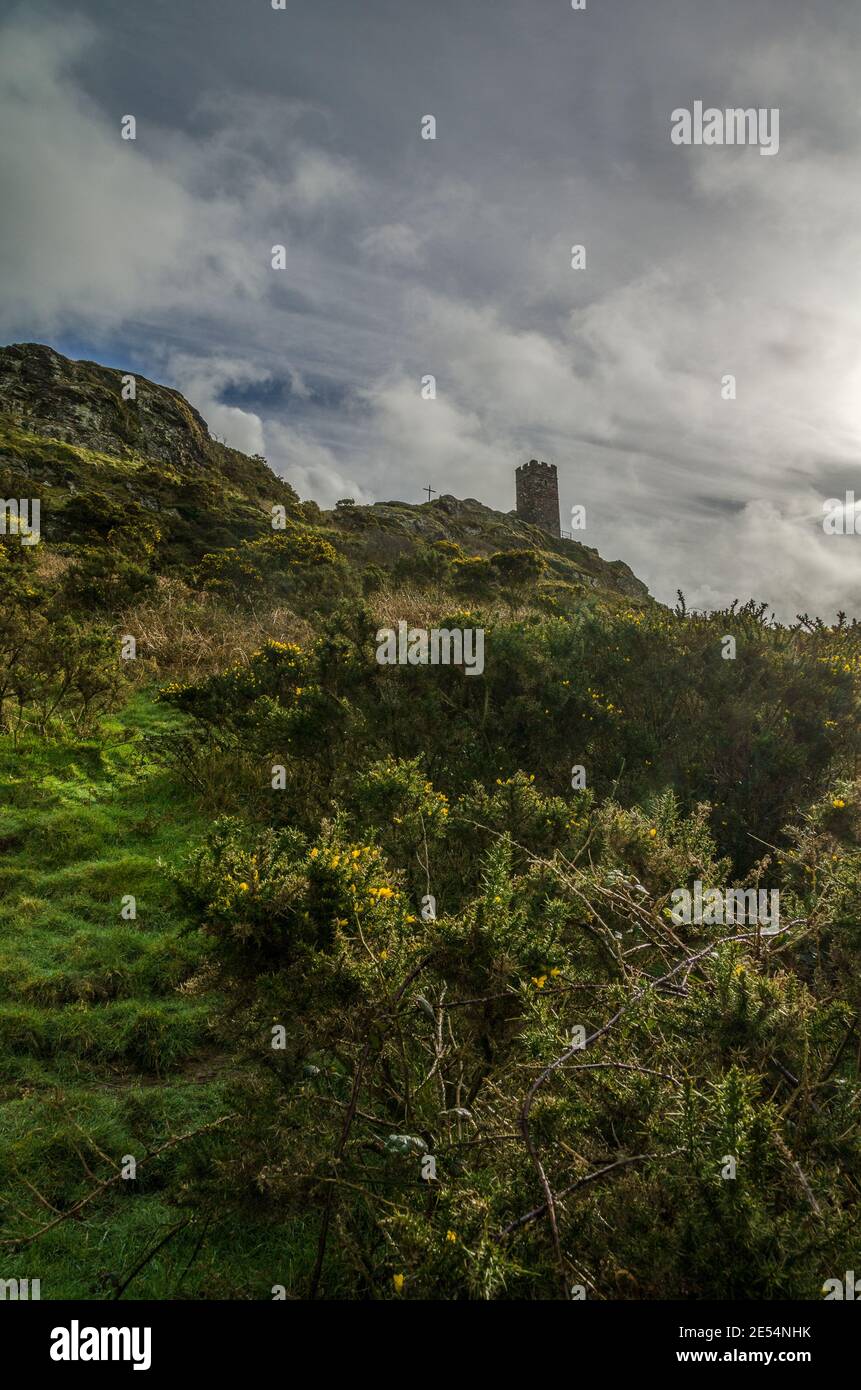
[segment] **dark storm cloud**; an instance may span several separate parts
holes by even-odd
[[[509,509],[516,461],[537,453],[559,464],[563,506],[587,505],[586,543],[629,562],[660,597],[710,606],[755,592],[791,616],[799,605],[830,614],[861,588],[861,551],[824,536],[818,521],[835,479],[856,478],[861,436],[861,274],[858,257],[861,145],[855,116],[860,14],[841,0],[810,5],[797,0],[592,0],[578,13],[561,0],[292,0],[282,14],[264,0],[151,0],[144,6],[85,1],[60,9],[34,1],[5,8],[0,80],[3,337],[44,339],[141,370],[183,388],[217,431],[241,447],[261,452],[324,505],[341,496],[420,498],[423,483]],[[780,108],[780,153],[770,159],[749,148],[679,148],[669,142],[670,113],[699,99],[716,106]],[[437,400],[422,401],[418,383],[427,372],[438,378]],[[137,142],[119,140],[120,116],[137,117]],[[418,138],[422,115],[437,117],[437,141]],[[287,270],[270,269],[270,248],[286,245]],[[574,243],[587,246],[587,270],[570,269]],[[721,399],[721,379],[736,376],[737,400]]]

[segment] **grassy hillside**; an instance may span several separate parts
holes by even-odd
[[[778,624],[753,601],[707,616],[657,606],[627,568],[468,500],[319,509],[284,492],[284,527],[274,530],[264,504],[278,485],[262,462],[219,455],[182,399],[155,386],[130,442],[120,437],[119,374],[31,349],[8,349],[0,374],[11,496],[42,496],[45,533],[38,547],[0,540],[0,1275],[42,1279],[42,1298],[224,1298],[477,1299],[818,1299],[825,1281],[855,1267],[861,1203],[860,791],[858,781],[861,630],[856,622]],[[401,623],[483,633],[484,667],[379,663],[377,629]],[[706,914],[678,913],[683,895],[712,894]]]
[[[204,422],[178,393],[136,377],[134,401],[123,399],[123,373],[91,363],[75,363],[40,345],[18,345],[0,350],[0,491],[3,497],[40,497],[44,539],[59,544],[139,543],[147,538],[158,545],[160,568],[198,560],[207,549],[258,536],[271,529],[271,507],[280,503],[291,516],[299,515],[298,498],[291,487],[272,473],[261,459],[248,458],[211,438]]]
[[[230,1107],[231,1060],[212,1038],[209,1021],[214,1005],[206,989],[188,995],[183,988],[201,962],[200,942],[177,908],[170,873],[187,846],[202,836],[210,822],[185,789],[146,758],[145,738],[176,721],[148,699],[135,697],[119,716],[106,721],[97,740],[27,740],[12,751],[5,740],[0,766],[2,869],[0,873],[0,1004],[2,1151],[0,1190],[7,1228],[25,1233],[20,1243],[2,1250],[3,1277],[39,1278],[47,1298],[108,1298],[169,1231],[175,1232],[128,1284],[128,1297],[269,1297],[272,1262],[285,1260],[283,1232],[190,1207],[183,1195],[218,1158],[220,1134]],[[75,1217],[51,1227],[51,1222],[116,1174],[116,1159],[131,1153],[141,1164],[135,1181],[113,1181]],[[121,901],[129,893],[136,897],[136,919],[122,920]]]
[[[597,551],[574,540],[555,538],[511,514],[498,513],[471,498],[464,501],[445,495],[427,504],[379,503],[367,507],[343,506],[325,515],[328,536],[351,563],[359,567],[382,566],[405,576],[419,576],[425,583],[450,570],[458,584],[474,593],[481,586],[493,554],[525,549],[541,556],[543,571],[532,589],[532,599],[540,594],[548,605],[580,600],[591,590],[637,603],[648,600],[648,589],[621,561],[605,562]]]

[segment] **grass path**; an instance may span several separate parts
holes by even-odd
[[[9,738],[0,738],[0,1199],[3,1236],[36,1230],[83,1198],[128,1155],[138,1157],[227,1113],[229,1069],[212,1042],[208,1002],[177,990],[194,971],[201,952],[198,937],[179,920],[168,870],[208,825],[200,806],[147,758],[145,737],[169,727],[173,716],[141,695],[104,729],[101,740],[64,744],[33,741],[14,749]],[[188,1221],[134,1279],[124,1297],[269,1298],[273,1282],[288,1283],[271,1229],[212,1217],[198,1250],[202,1227],[195,1197],[206,1185],[207,1168],[217,1161],[217,1136],[192,1146],[179,1144],[142,1166],[136,1180],[116,1183],[80,1213],[25,1247],[0,1246],[0,1279],[41,1279],[41,1298],[110,1298],[131,1270],[173,1227]],[[135,920],[124,920],[120,907],[129,894],[136,899]]]

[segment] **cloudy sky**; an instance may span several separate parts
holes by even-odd
[[[291,0],[281,12],[268,0],[31,0],[0,6],[0,342],[37,340],[178,386],[230,444],[265,456],[306,498],[421,501],[423,485],[511,509],[515,464],[533,455],[558,464],[563,512],[586,505],[586,540],[609,559],[623,558],[663,601],[683,589],[691,606],[712,607],[754,595],[790,619],[799,611],[861,615],[861,535],[824,535],[823,500],[861,489],[861,6],[840,0],[589,0],[583,12],[562,0]],[[704,106],[779,109],[779,152],[764,158],[755,146],[676,146],[670,139],[672,111]],[[586,269],[571,269],[572,245],[586,246]],[[121,139],[123,116],[135,115],[137,140]],[[437,399],[422,400],[421,378],[436,377]],[[286,246],[286,269],[271,268],[274,244]],[[424,116],[436,117],[436,140],[421,139]],[[723,399],[722,379],[736,377],[736,400]]]

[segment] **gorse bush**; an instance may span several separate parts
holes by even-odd
[[[598,797],[612,795],[630,805],[671,786],[686,810],[708,800],[715,839],[740,870],[753,863],[803,804],[814,798],[834,768],[854,774],[859,745],[857,675],[861,658],[861,635],[853,630],[815,633],[771,627],[758,609],[696,617],[666,612],[587,610],[580,620],[536,616],[488,625],[484,679],[466,680],[456,667],[438,667],[430,680],[422,666],[381,667],[375,662],[374,624],[366,608],[340,608],[301,657],[302,674],[282,682],[277,663],[263,672],[254,657],[246,678],[239,672],[167,693],[166,697],[193,718],[188,744],[233,743],[251,757],[284,761],[297,796],[282,798],[289,815],[302,819],[309,781],[315,785],[311,813],[338,807],[360,767],[387,755],[420,760],[427,773],[446,795],[525,771],[546,791],[570,791],[572,765],[589,767],[589,786]],[[482,626],[480,609],[441,614],[440,627]],[[736,659],[721,659],[725,634],[736,636]]]
[[[241,542],[239,546],[205,555],[196,571],[196,578],[203,589],[219,592],[232,599],[255,598],[262,589],[273,596],[288,595],[297,598],[314,585],[318,596],[327,582],[326,570],[334,571],[343,583],[345,572],[343,563],[330,543],[311,528],[289,522],[285,529],[270,536]],[[329,580],[328,588],[333,591],[333,584]]]
[[[313,842],[293,829],[254,831],[243,821],[222,821],[192,858],[181,879],[185,906],[209,937],[218,986],[229,1002],[221,1027],[258,1073],[235,1100],[243,1116],[242,1150],[227,1165],[238,1200],[264,1200],[273,1220],[315,1207],[322,1216],[317,1260],[298,1289],[379,1297],[557,1297],[576,1284],[591,1297],[815,1297],[825,1269],[839,1266],[854,1231],[857,1086],[843,1084],[834,1064],[854,1020],[848,1002],[820,1001],[799,967],[813,922],[802,917],[779,949],[748,928],[676,928],[664,914],[671,886],[698,876],[719,883],[722,873],[701,812],[685,819],[666,797],[645,816],[611,805],[587,809],[563,846],[544,856],[529,849],[557,810],[537,799],[521,822],[520,872],[510,831],[478,824],[490,843],[461,880],[457,807],[428,846],[427,876],[446,885],[450,907],[438,916],[419,906],[400,867],[379,846],[394,804],[419,806],[432,795],[406,764],[400,784],[390,762],[366,780],[361,836],[349,815],[323,826]],[[839,959],[820,959],[820,968],[845,985]],[[380,787],[379,819],[368,814]]]
[[[358,1297],[498,1298],[816,1297],[829,1270],[849,1267],[858,1211],[857,926],[859,808],[855,780],[857,631],[776,627],[752,605],[712,616],[588,608],[579,621],[537,616],[487,625],[485,679],[472,681],[456,668],[379,667],[370,612],[344,606],[306,648],[269,646],[236,670],[162,693],[190,722],[164,749],[192,777],[196,758],[244,758],[242,801],[197,849],[178,879],[185,910],[208,939],[208,978],[223,1000],[221,1036],[248,1069],[234,1102],[241,1117],[242,1151],[224,1160],[233,1199],[286,1224],[317,1213],[315,1253],[296,1274],[292,1292]],[[781,912],[772,932],[745,920],[678,921],[673,895],[698,883],[710,890],[776,889]],[[460,610],[439,625],[481,624],[481,613]],[[733,661],[720,655],[727,635],[737,642]],[[574,764],[589,770],[583,787],[571,775]]]
[[[55,594],[39,577],[32,557],[21,547],[0,546],[0,582],[4,587],[4,600],[0,609],[0,729],[11,731],[16,738],[27,727],[45,734],[52,725],[66,721],[79,730],[87,730],[96,716],[114,705],[125,684],[119,658],[119,640],[105,623],[81,621],[70,609],[67,589]],[[66,583],[71,587],[78,575],[68,574]]]

